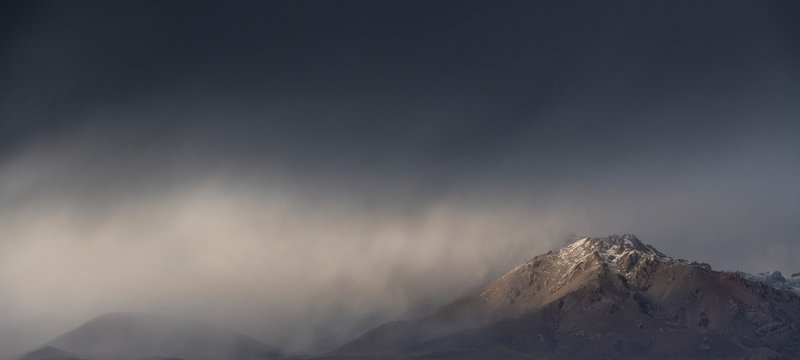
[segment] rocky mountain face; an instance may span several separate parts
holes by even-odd
[[[127,313],[114,313],[98,317],[73,330],[62,335],[48,343],[43,347],[25,355],[19,360],[142,360],[146,359],[221,360],[264,360],[281,358],[279,350],[244,335],[201,322],[160,315]]]
[[[670,258],[631,235],[585,238],[552,252],[538,256],[472,294],[457,300],[419,319],[385,324],[326,354],[327,358],[429,358],[450,359],[489,358],[598,359],[602,358],[651,359],[800,359],[800,297],[790,291],[782,290],[736,273],[714,271],[707,265]]]

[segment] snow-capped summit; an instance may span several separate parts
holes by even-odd
[[[610,269],[618,271],[627,271],[631,269],[626,265],[631,263],[630,258],[634,257],[637,261],[641,258],[650,260],[684,262],[683,260],[677,260],[667,256],[652,246],[644,243],[631,233],[622,235],[612,235],[605,237],[583,238],[572,243],[559,250],[558,254],[562,257],[561,262],[566,263],[573,262],[597,253],[604,263],[608,265]],[[791,292],[800,295],[800,273],[795,273],[790,276],[784,276],[780,271],[764,272],[753,274],[740,271],[736,273],[748,280],[761,282],[777,289]],[[709,265],[700,263],[692,263],[696,266],[710,267]]]
[[[624,251],[637,251],[646,254],[654,255],[660,257],[668,257],[656,249],[652,246],[641,241],[634,235],[630,234],[624,234],[622,235],[611,235],[606,237],[594,238],[584,238],[572,244],[585,246],[589,245],[604,252],[613,251],[619,252]]]
[[[617,265],[621,260],[633,255],[639,257],[671,259],[650,245],[642,243],[636,236],[629,234],[624,235],[612,235],[607,237],[593,238],[584,238],[570,244],[559,250],[558,254],[564,262],[574,262],[591,255],[596,254],[601,257],[604,262],[610,265]]]

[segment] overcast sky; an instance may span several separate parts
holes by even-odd
[[[216,321],[295,351],[333,344],[380,321],[407,317],[455,297],[574,235],[633,233],[670,256],[708,262],[716,269],[799,272],[800,260],[800,8],[791,1],[469,2],[259,2],[243,5],[137,1],[128,3],[34,2],[4,4],[0,16],[0,321],[23,321],[49,314],[78,323],[105,312],[125,310],[171,312]]]

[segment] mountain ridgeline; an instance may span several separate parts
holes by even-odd
[[[761,282],[751,281],[736,273],[713,271],[708,265],[673,259],[630,235],[599,238],[585,238],[552,252],[538,256],[470,295],[457,300],[419,319],[385,324],[326,354],[331,358],[350,358],[359,357],[476,359],[485,358],[599,359],[604,358],[677,359],[800,358],[800,297],[791,292],[777,289]]]
[[[420,318],[384,324],[317,358],[332,359],[800,359],[800,296],[794,292],[796,276],[787,279],[776,273],[756,275],[715,271],[708,265],[671,258],[631,235],[585,238],[532,259],[471,294],[456,300]],[[95,319],[24,356],[19,360],[114,360],[163,359],[208,360],[212,359],[245,360],[287,358],[276,349],[251,338],[202,323],[137,314],[112,314]]]

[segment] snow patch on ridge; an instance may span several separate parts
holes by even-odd
[[[784,277],[778,270],[773,272],[764,272],[756,274],[752,274],[744,272],[736,272],[747,280],[762,282],[779,290],[790,291],[800,296],[800,273],[795,273],[788,277]]]

